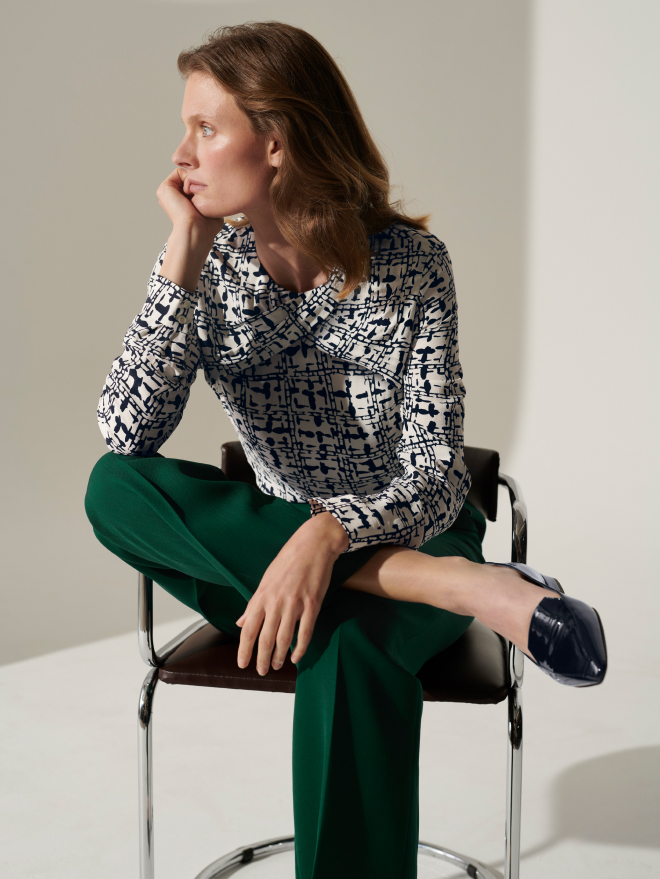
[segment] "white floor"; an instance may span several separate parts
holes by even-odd
[[[5,879],[120,879],[137,878],[136,714],[138,691],[145,672],[133,635],[118,637],[0,667],[1,728],[0,873]],[[558,686],[528,664],[525,686],[525,757],[523,803],[522,879],[613,879],[660,876],[660,748],[658,738],[657,684],[630,669],[612,669],[603,687],[578,691]],[[239,845],[293,831],[289,782],[292,696],[160,686],[155,701],[155,836],[158,879],[192,879],[206,864]],[[505,762],[505,706],[435,705],[425,707],[421,765],[421,837],[467,853],[501,870],[502,865]],[[244,877],[293,877],[293,856],[283,855],[244,868]],[[419,871],[422,877],[456,876],[456,871],[426,861]],[[182,627],[184,622],[158,627],[157,642],[162,643]]]

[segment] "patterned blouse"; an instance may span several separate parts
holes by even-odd
[[[110,450],[123,455],[152,456],[178,426],[199,367],[232,421],[263,493],[294,502],[310,502],[312,514],[328,510],[341,522],[349,537],[349,551],[379,542],[416,548],[451,525],[467,496],[470,478],[463,461],[464,388],[458,354],[456,301],[450,260],[445,246],[432,235],[397,224],[371,237],[371,277],[340,302],[337,297],[343,277],[335,272],[324,285],[299,295],[278,287],[259,264],[252,228],[225,226],[215,240],[194,294],[159,276],[163,250],[150,278],[147,302],[124,336],[125,352],[114,361],[99,403],[98,421]]]

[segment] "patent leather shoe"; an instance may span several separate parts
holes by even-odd
[[[604,632],[600,618],[596,610],[583,602],[565,595],[557,580],[542,574],[524,563],[506,563],[488,563],[496,566],[509,567],[517,571],[528,581],[557,593],[558,598],[544,597],[538,604],[532,616],[528,637],[528,648],[533,656],[528,656],[532,661],[556,681],[569,686],[592,686],[602,683],[607,667],[607,652]]]

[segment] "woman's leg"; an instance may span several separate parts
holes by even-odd
[[[417,835],[417,767],[422,690],[414,674],[426,659],[455,641],[471,620],[421,603],[391,600],[338,587],[381,550],[376,547],[342,555],[334,567],[331,589],[320,614],[311,646],[299,667],[294,726],[294,797],[298,877],[308,879],[343,875],[350,879],[411,879],[415,875]],[[309,506],[273,499],[244,484],[229,482],[218,468],[165,458],[124,458],[109,453],[97,464],[90,481],[85,507],[98,537],[109,549],[152,578],[221,629],[238,634],[234,624],[278,550],[309,515]],[[440,540],[440,554],[466,555],[478,562],[472,546],[467,551],[455,534],[467,514],[467,506],[454,527],[421,549],[424,555]]]
[[[108,453],[98,461],[90,477],[85,503],[88,516],[98,539],[111,551],[136,569],[149,576],[170,593],[222,630],[238,636],[240,631],[234,624],[257,588],[265,571],[285,543],[310,515],[308,505],[291,503],[269,496],[246,484],[229,481],[217,467],[158,456],[147,458],[129,457]],[[329,592],[333,591],[378,550],[374,547],[355,554],[345,554],[335,566]]]
[[[319,615],[310,647],[298,666],[294,723],[293,761],[296,840],[296,874],[299,879],[414,879],[417,870],[419,737],[422,709],[422,688],[415,675],[423,663],[458,639],[473,619],[418,603],[388,599],[363,592],[340,589],[335,601]],[[478,563],[485,522],[475,509],[466,507],[453,528],[426,544],[420,554],[464,556]]]
[[[347,588],[386,598],[422,603],[463,615],[474,617],[530,655],[528,644],[528,635],[533,612],[543,598],[558,599],[557,593],[543,589],[523,579],[519,573],[511,568],[486,565],[458,556],[437,558],[402,547],[388,546],[382,548],[343,584]]]
[[[228,481],[217,467],[155,456],[151,458],[132,458],[108,453],[97,464],[91,476],[86,499],[87,513],[100,541],[138,570],[142,570],[191,608],[199,611],[203,595],[207,606],[214,602],[209,583],[236,589],[247,602],[256,589],[265,570],[287,540],[309,516],[308,504],[293,504],[266,495],[248,485]],[[542,598],[557,595],[527,583],[512,569],[486,566],[458,556],[438,558],[401,547],[374,547],[342,555],[335,565],[328,599],[340,585],[382,597],[431,605],[463,615],[474,616],[528,653],[527,635],[533,611]],[[467,504],[451,530],[455,533],[467,511],[480,515]]]

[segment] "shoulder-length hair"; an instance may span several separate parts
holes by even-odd
[[[198,47],[179,54],[178,67],[184,78],[197,71],[211,76],[233,95],[258,132],[276,132],[283,145],[283,158],[270,186],[271,205],[276,222],[285,239],[329,273],[337,269],[345,275],[339,298],[343,299],[370,275],[369,236],[397,222],[426,231],[428,217],[407,217],[399,202],[390,202],[389,170],[366,126],[349,85],[333,58],[316,39],[302,29],[272,21],[220,27]],[[246,225],[249,220],[233,221],[234,225]]]

